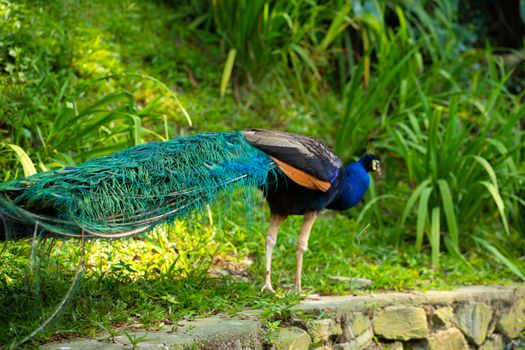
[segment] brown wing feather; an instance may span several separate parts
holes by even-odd
[[[258,129],[249,129],[242,132],[246,140],[255,147],[259,148],[270,156],[293,168],[322,182],[334,183],[339,174],[344,163],[320,141],[306,136],[288,133],[280,131],[274,131]]]

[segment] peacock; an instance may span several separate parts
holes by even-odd
[[[368,154],[345,167],[342,161],[319,140],[306,136],[284,132],[259,129],[248,129],[242,131],[207,133],[178,137],[168,141],[141,144],[116,153],[92,159],[76,166],[43,172],[24,178],[0,184],[0,234],[3,230],[5,239],[21,238],[39,232],[48,234],[87,238],[92,237],[118,238],[149,231],[159,224],[183,217],[212,203],[224,191],[252,186],[260,188],[270,207],[270,223],[266,238],[266,272],[263,290],[273,291],[271,280],[272,253],[281,224],[289,215],[304,215],[304,220],[297,239],[295,289],[300,292],[303,259],[312,227],[319,213],[325,208],[341,211],[355,206],[365,194],[370,184],[369,172],[380,172],[380,161],[374,154]]]

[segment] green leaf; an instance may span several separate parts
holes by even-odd
[[[325,37],[323,39],[321,43],[318,48],[319,50],[324,51],[335,39],[348,25],[348,23],[345,23],[345,18],[351,10],[352,6],[351,2],[346,2],[344,6],[338,11],[337,15],[332,22]]]
[[[304,49],[304,48],[298,45],[292,43],[291,48],[291,49],[297,53],[297,54],[302,60],[308,66],[315,76],[320,78],[320,76],[316,66],[313,60],[312,59]],[[299,72],[295,73],[298,74]]]
[[[396,199],[400,199],[396,196],[392,195],[383,195],[372,199],[373,200],[368,201],[361,211],[357,219],[356,220],[356,224],[359,224],[364,217],[367,212],[371,209],[373,205],[381,199],[385,199],[389,198]]]
[[[422,192],[421,197],[419,203],[418,215],[417,220],[416,243],[416,251],[420,251],[422,246],[423,236],[425,225],[427,219],[428,205],[429,198],[432,191],[432,187],[426,187]]]
[[[430,238],[432,261],[432,265],[436,268],[440,267],[439,266],[440,240],[440,207],[436,207],[432,209]]]
[[[427,179],[422,182],[417,187],[412,194],[406,204],[405,208],[401,217],[400,223],[402,226],[405,222],[412,208],[424,189],[425,189],[430,182],[430,179]]]
[[[437,181],[440,191],[441,196],[442,200],[442,203],[446,218],[447,222],[448,230],[451,236],[451,240],[453,245],[459,249],[459,232],[454,209],[454,205],[450,188],[446,180],[441,179]]]
[[[520,268],[511,261],[494,246],[485,240],[474,236],[472,237],[478,242],[494,256],[498,260],[502,263],[517,276],[525,282],[525,276],[523,272]]]
[[[55,143],[54,148],[59,151],[65,152],[80,140],[84,138],[97,137],[98,130],[105,125],[108,125],[110,122],[115,121],[122,115],[128,115],[125,113],[120,113],[116,110],[112,111],[104,110],[99,111],[93,111],[93,113],[102,113],[104,114],[97,119],[93,118],[93,123],[83,123],[79,125],[76,129],[76,133],[75,138],[64,138],[59,141]]]
[[[32,161],[25,151],[20,147],[16,145],[12,144],[3,144],[11,148],[15,153],[23,168],[24,174],[27,177],[37,173],[36,169],[33,162]]]
[[[467,268],[472,271],[476,270],[475,269],[461,253],[456,245],[453,244],[451,240],[447,237],[445,237],[444,242],[448,252],[455,258],[459,261]]]
[[[403,10],[400,6],[396,6],[395,11],[397,15],[399,22],[399,31],[401,34],[404,41],[407,41],[409,37],[409,32],[407,24],[407,20],[403,12]]]
[[[227,58],[223,72],[221,80],[220,91],[220,95],[221,99],[224,97],[231,75],[235,61],[236,53],[237,55],[237,50],[235,49],[230,49]]]
[[[490,164],[486,159],[482,157],[477,155],[473,155],[473,157],[479,164],[483,166],[483,167],[487,172],[493,184],[497,187],[497,178],[496,174],[494,170]]]
[[[125,92],[112,93],[107,95],[95,103],[90,105],[79,113],[78,116],[79,118],[75,119],[75,122],[80,120],[80,117],[88,116],[101,111],[105,111],[104,107],[108,107],[112,104],[122,99],[129,102],[132,101],[133,97],[131,93],[125,91]]]
[[[159,80],[151,76],[145,74],[133,73],[127,73],[119,75],[118,74],[105,76],[96,80],[104,80],[110,78],[117,78],[122,76],[131,77],[137,77],[145,80],[149,80],[155,83],[170,95],[175,101],[177,105],[185,117],[190,127],[193,125],[191,118],[189,114],[180,101],[176,93],[165,84]]]
[[[505,213],[505,208],[503,200],[497,187],[493,184],[489,182],[485,181],[481,181],[480,183],[487,188],[497,206],[506,232],[509,233],[509,228],[507,220]]]
[[[132,118],[133,124],[132,130],[134,145],[138,145],[142,143],[141,135],[142,125],[141,119],[139,116],[135,115],[130,115],[130,118]]]

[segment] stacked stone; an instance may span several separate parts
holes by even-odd
[[[348,350],[381,349],[400,350],[404,349],[423,350],[468,350],[472,349],[489,350],[501,350],[515,348],[525,348],[523,336],[519,340],[521,332],[525,329],[525,297],[517,296],[510,304],[497,300],[472,301],[464,300],[455,303],[454,298],[438,298],[439,301],[447,301],[451,303],[432,303],[431,299],[426,303],[417,298],[413,300],[416,305],[394,305],[366,306],[364,312],[339,312],[331,306],[323,310],[322,315],[327,316],[326,310],[332,311],[331,318],[305,321],[300,329],[295,326],[293,334],[285,332],[277,337],[272,349],[279,350],[304,350],[308,349],[323,350]],[[296,343],[292,339],[302,339]]]

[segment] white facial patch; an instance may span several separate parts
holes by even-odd
[[[379,171],[380,169],[380,164],[379,160],[374,159],[373,161],[372,159],[372,169],[375,173],[375,171]]]

